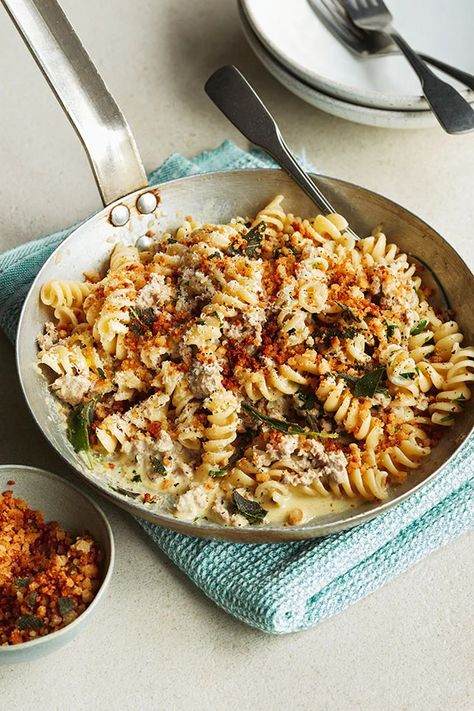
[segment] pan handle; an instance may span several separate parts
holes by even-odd
[[[63,11],[56,0],[1,0],[79,136],[86,149],[104,206],[132,192],[148,185],[146,174],[134,139],[127,122],[115,101],[109,92]]]

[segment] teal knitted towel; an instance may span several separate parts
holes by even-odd
[[[154,542],[217,604],[244,622],[268,632],[285,633],[302,630],[336,613],[365,596],[436,549],[472,527],[474,520],[474,483],[471,472],[474,459],[474,440],[471,439],[437,477],[423,489],[383,515],[348,531],[318,540],[279,544],[237,544],[196,539],[156,527],[144,521],[138,521]],[[21,304],[32,280],[40,267],[54,249],[74,228],[69,228],[14,249],[0,256],[0,325],[13,341]],[[215,150],[203,153],[190,161],[174,154],[149,177],[152,182],[160,182],[187,175],[216,170],[271,167],[273,163],[259,152],[245,153],[228,141]]]

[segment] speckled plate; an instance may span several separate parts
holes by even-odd
[[[399,54],[365,58],[357,56],[340,43],[322,24],[316,16],[307,0],[240,0],[243,10],[252,29],[271,56],[296,77],[318,91],[344,101],[374,108],[419,111],[427,110],[428,103],[421,93],[419,80],[405,58]],[[470,0],[385,0],[394,17],[394,25],[414,48],[474,74],[474,54],[472,50],[472,29],[474,25],[474,3]],[[474,102],[474,92],[449,78],[469,102]]]
[[[329,114],[358,123],[383,128],[430,128],[439,125],[431,110],[421,111],[411,111],[380,109],[352,103],[326,94],[309,85],[288,71],[274,56],[270,54],[253,31],[243,12],[241,10],[241,21],[245,36],[255,54],[270,73],[288,90],[309,104]]]

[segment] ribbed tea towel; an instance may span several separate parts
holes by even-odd
[[[353,529],[318,540],[276,544],[238,544],[197,539],[156,527],[144,521],[138,521],[150,537],[207,595],[225,610],[241,620],[266,632],[287,633],[302,630],[344,609],[471,527],[474,521],[474,481],[472,474],[474,459],[474,441],[472,437],[436,478],[421,490],[384,514]],[[33,278],[48,256],[71,231],[72,227],[16,248],[0,256],[0,325],[13,341],[22,302]],[[227,141],[218,148],[189,160],[175,154],[150,176],[150,182],[157,183],[187,175],[218,170],[273,167],[272,161],[257,151],[248,154]]]

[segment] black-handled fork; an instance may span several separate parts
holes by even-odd
[[[353,23],[362,30],[381,32],[388,34],[398,46],[409,62],[419,77],[425,96],[431,107],[434,114],[445,131],[451,134],[465,133],[474,130],[474,109],[452,86],[437,76],[398,33],[392,26],[392,15],[382,0],[344,0],[344,5],[349,16]]]
[[[365,57],[377,57],[398,54],[399,50],[389,35],[382,32],[372,31],[364,31],[353,23],[347,13],[344,4],[345,0],[309,0],[310,6],[323,25],[343,44],[354,52]],[[429,64],[439,69],[449,76],[455,79],[474,91],[474,75],[470,73],[431,56],[418,52],[417,53],[422,59]]]

